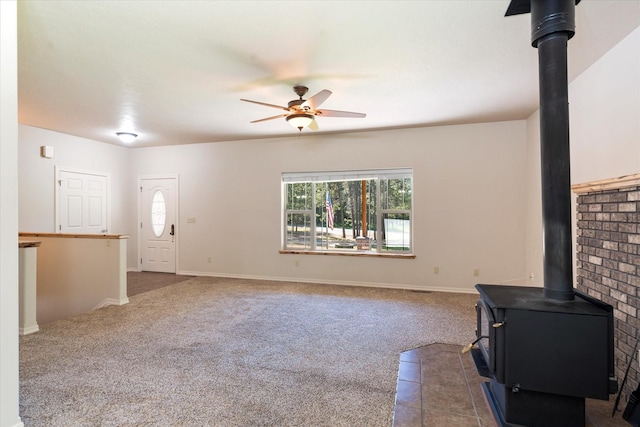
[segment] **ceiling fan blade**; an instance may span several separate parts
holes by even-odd
[[[315,131],[319,129],[317,121],[314,119],[308,126],[309,129]]]
[[[363,113],[352,112],[333,110],[316,110],[316,115],[328,117],[340,117],[359,118],[363,118],[367,115]]]
[[[265,118],[252,121],[249,123],[256,123],[271,120],[281,118],[288,116],[288,114],[280,114],[282,115],[278,115]]]
[[[289,108],[273,104],[266,103],[262,102],[244,99],[241,99],[241,101],[243,101],[260,105],[276,108],[281,109],[287,111],[289,111]]]
[[[322,104],[332,93],[332,92],[326,89],[319,92],[307,100],[302,104],[303,107],[307,106],[314,110]]]

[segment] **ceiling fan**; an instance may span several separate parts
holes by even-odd
[[[325,89],[306,100],[302,98],[307,92],[309,88],[299,85],[293,87],[294,91],[300,98],[289,102],[287,107],[252,100],[240,99],[243,101],[275,108],[287,111],[286,113],[252,121],[254,123],[276,119],[283,118],[294,127],[301,131],[305,126],[313,130],[317,130],[318,126],[315,118],[320,116],[335,117],[365,118],[367,114],[352,112],[322,109],[317,108],[333,93]]]

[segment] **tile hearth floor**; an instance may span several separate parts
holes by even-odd
[[[477,372],[470,353],[460,354],[461,346],[445,344],[434,344],[401,353],[398,374],[393,427],[443,427],[447,426],[466,427],[487,427],[496,425],[486,406],[480,385],[487,380],[480,376]],[[621,416],[626,402],[620,401],[615,417],[611,417],[616,395],[611,395],[609,401],[604,401],[587,399],[586,406],[586,427],[620,427],[629,425]]]

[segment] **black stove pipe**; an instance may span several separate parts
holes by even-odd
[[[580,1],[568,0],[512,0],[506,15],[532,12],[532,46],[538,48],[539,68],[540,120],[542,198],[542,212],[544,243],[544,282],[543,295],[548,298],[563,301],[574,301],[571,214],[571,197],[567,58],[567,42],[575,34],[575,5]]]
[[[539,61],[540,121],[542,184],[542,196],[544,247],[544,284],[543,295],[551,299],[569,301],[574,299],[571,215],[571,199],[568,92],[567,59],[567,41],[574,33],[574,16],[575,6],[572,0],[551,1],[547,0],[532,0],[532,34],[533,46],[537,47]]]

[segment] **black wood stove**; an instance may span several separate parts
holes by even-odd
[[[612,307],[577,291],[573,302],[557,301],[544,296],[541,288],[492,285],[476,285],[481,297],[476,307],[478,319],[478,347],[471,351],[480,373],[491,380],[482,386],[490,408],[500,426],[524,425],[529,426],[585,426],[585,398],[608,399],[610,393],[615,393],[617,386],[614,376],[613,327]]]
[[[606,399],[618,390],[614,371],[613,338],[613,307],[574,290],[572,251],[567,58],[567,42],[574,34],[575,5],[581,0],[522,0],[512,0],[505,15],[532,13],[532,46],[538,49],[539,63],[541,162],[544,247],[544,288],[477,284],[480,298],[476,306],[478,320],[476,339],[472,354],[479,372],[490,380],[483,384],[484,395],[495,419],[499,426],[566,427],[585,425],[585,398]]]

